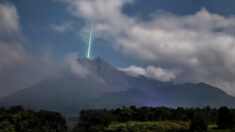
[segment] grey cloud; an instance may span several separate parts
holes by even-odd
[[[14,5],[9,3],[0,3],[0,97],[20,89],[25,88],[36,83],[46,76],[53,73],[56,69],[55,64],[51,56],[48,52],[44,52],[38,56],[33,55],[26,50],[23,45],[24,41],[23,35],[20,26],[18,13]]]
[[[52,65],[53,61],[50,57],[46,55],[43,55],[38,57],[32,56],[28,56],[26,59],[25,57],[23,62],[13,62],[15,63],[6,67],[2,70],[0,72],[0,96],[2,96],[16,91],[21,89],[26,88],[40,81],[44,78],[56,72],[57,70],[57,68],[55,64]],[[50,61],[52,62],[48,63],[48,59],[52,60]]]
[[[19,17],[16,9],[14,5],[7,3],[0,3],[0,71],[6,67],[7,67],[18,62],[23,62],[25,57],[27,56],[27,54],[22,46],[19,42],[15,41],[17,38],[18,40],[20,35],[21,37],[21,33],[19,23]]]
[[[27,56],[24,50],[21,45],[17,43],[13,44],[8,44],[0,42],[0,71],[7,67],[16,63],[22,62],[24,61],[26,56]]]
[[[106,83],[102,77],[97,74],[97,71],[95,71],[93,66],[89,64],[85,66],[81,64],[82,63],[78,61],[88,61],[90,61],[85,59],[87,58],[79,58],[82,60],[78,60],[79,56],[78,58],[78,53],[74,52],[71,53],[69,53],[64,56],[62,61],[64,62],[67,67],[68,65],[68,70],[77,76],[78,78],[83,79],[88,79],[94,81],[96,82],[94,83],[99,83],[103,85],[104,84]],[[90,60],[93,61],[95,60]],[[91,62],[87,62],[89,63]]]
[[[91,74],[91,70],[90,72],[88,69],[81,65],[77,62],[77,57],[78,59],[77,53],[73,52],[74,53],[70,53],[66,55],[65,55],[64,59],[65,63],[67,63],[71,71],[77,75],[79,77],[85,79],[83,78],[87,78],[87,76]]]

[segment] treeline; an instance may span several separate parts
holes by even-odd
[[[0,107],[0,132],[66,132],[67,128],[66,123],[66,121],[59,113],[55,112],[46,111],[42,110],[37,112],[34,111],[29,109],[25,109],[20,106],[16,106],[8,109]]]
[[[129,107],[125,107],[116,109],[109,110],[105,109],[83,110],[80,113],[78,124],[73,128],[72,132],[141,132],[143,131],[154,132],[206,132],[208,129],[208,124],[216,124],[216,132],[222,132],[223,129],[229,129],[225,132],[234,132],[235,130],[234,126],[235,122],[235,109],[229,109],[226,107],[222,107],[218,109],[213,109],[209,107],[201,108],[184,108],[180,107],[176,109],[163,107],[144,107],[138,108],[134,106]],[[59,113],[42,110],[40,111],[34,111],[30,109],[25,109],[20,106],[16,106],[7,109],[0,107],[0,132],[64,132],[68,131],[65,118]],[[209,132],[213,132],[210,129]]]
[[[201,108],[184,108],[180,107],[176,109],[163,107],[159,107],[155,108],[151,107],[145,107],[137,108],[134,106],[129,107],[125,107],[111,110],[104,109],[96,110],[82,110],[80,113],[79,122],[72,131],[75,132],[94,132],[98,131],[100,132],[105,131],[105,128],[112,123],[115,122],[123,123],[131,121],[144,122],[152,122],[167,121],[190,122],[189,131],[198,131],[202,132],[207,130],[208,124],[217,124],[217,129],[232,129],[234,126],[235,120],[234,122],[235,113],[235,109],[229,109],[226,107],[222,107],[218,109],[213,109],[209,107]]]

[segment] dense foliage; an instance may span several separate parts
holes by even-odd
[[[208,124],[216,124],[216,122],[228,122],[224,120],[229,120],[229,126],[234,127],[234,116],[229,116],[233,118],[231,119],[217,117],[221,114],[220,110],[214,109],[209,108],[211,107],[199,108],[184,108],[180,107],[176,109],[161,107],[154,108],[152,107],[145,107],[137,108],[134,106],[129,107],[125,107],[111,110],[104,109],[96,110],[82,110],[80,113],[79,122],[72,131],[77,132],[94,132],[99,131],[99,132],[118,129],[123,127],[123,125],[134,124],[129,121],[140,122],[160,122],[164,121],[177,122],[190,122],[190,127],[189,125],[188,131],[196,132],[200,132],[207,131]],[[146,126],[146,124],[140,125],[139,123],[135,123],[133,130],[141,127]],[[232,109],[228,110],[231,115],[235,115],[235,110]],[[111,125],[114,123],[116,125]],[[226,129],[225,127],[221,129]]]
[[[2,108],[0,108],[0,132],[65,132],[67,128],[66,126],[66,122],[65,120],[59,113],[55,112],[46,111],[42,110],[38,112],[33,111],[29,109],[27,110],[24,109],[20,106],[16,106],[8,109]]]

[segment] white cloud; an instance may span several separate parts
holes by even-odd
[[[145,69],[141,67],[138,67],[134,65],[132,65],[126,68],[122,68],[120,67],[117,69],[126,73],[131,76],[136,77],[138,77],[140,75],[145,75],[146,73]]]
[[[1,34],[0,35],[3,33],[7,33],[7,34],[18,31],[20,30],[18,22],[19,17],[16,10],[15,6],[11,5],[13,4],[7,4],[9,3],[2,4],[0,3],[0,31]]]
[[[53,30],[58,32],[63,33],[71,29],[72,27],[72,23],[70,22],[65,22],[61,24],[52,24],[51,27]]]
[[[172,71],[168,71],[164,69],[157,67],[157,68],[153,66],[149,66],[145,69],[141,67],[139,67],[132,65],[132,66],[125,68],[118,68],[119,70],[124,72],[131,76],[137,77],[137,76],[141,75],[146,77],[150,79],[155,79],[160,81],[167,82],[172,80],[175,79],[175,75]]]
[[[181,16],[170,14],[164,14],[152,16],[152,19],[145,21],[138,20],[123,13],[122,10],[123,5],[135,1],[127,0],[117,0],[119,1],[111,0],[64,0],[69,4],[68,8],[71,13],[77,17],[86,19],[88,22],[93,15],[95,25],[94,25],[96,34],[101,35],[107,39],[111,39],[115,45],[124,55],[149,63],[153,65],[157,64],[162,67],[166,66],[171,69],[178,71],[176,81],[184,82],[187,81],[193,81],[197,82],[201,81],[209,83],[216,86],[220,86],[224,90],[230,94],[235,95],[235,68],[235,62],[233,58],[235,57],[235,37],[234,39],[235,20],[234,16],[226,17],[208,12],[206,9],[202,9],[194,14]],[[223,86],[221,82],[225,82]]]
[[[174,79],[175,79],[175,74],[173,72],[169,71],[166,70],[158,67],[159,68],[155,68],[154,66],[148,66],[146,70],[146,73],[147,77],[148,77],[162,81],[170,81]]]

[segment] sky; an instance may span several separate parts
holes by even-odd
[[[48,76],[63,68],[70,63],[68,56],[75,58],[85,57],[87,51],[91,19],[92,17],[94,22],[93,29],[94,33],[91,54],[92,57],[100,56],[112,65],[122,71],[132,76],[142,75],[152,79],[156,79],[165,82],[172,81],[176,83],[193,82],[204,82],[220,88],[229,94],[235,96],[235,23],[235,0],[124,0],[0,0],[0,96],[6,95],[17,90],[31,86]]]

